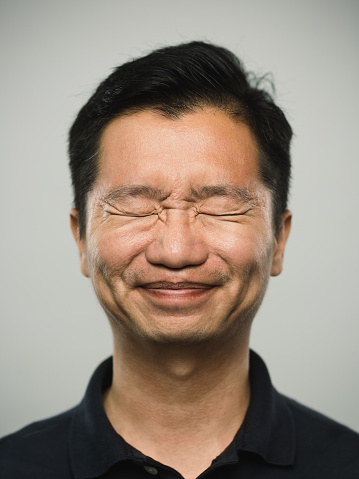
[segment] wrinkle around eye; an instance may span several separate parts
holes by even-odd
[[[205,212],[201,211],[197,213],[200,215],[202,215],[215,218],[236,218],[246,216],[246,215],[251,209],[252,208],[248,208],[247,210],[239,212],[227,213],[213,213]]]
[[[135,200],[130,202],[122,202],[125,204],[118,205],[111,201],[100,200],[98,204],[100,211],[102,210],[102,215],[108,217],[112,216],[127,217],[145,217],[154,215],[158,215],[159,211],[157,207],[153,204],[148,204],[141,202]]]
[[[158,215],[158,212],[156,211],[151,212],[147,213],[126,212],[122,212],[116,211],[117,212],[110,211],[106,211],[107,214],[112,216],[116,216],[133,218],[137,218],[153,216]]]
[[[121,210],[111,205],[107,205],[103,207],[103,211],[102,215],[103,219],[108,219],[112,217],[119,217],[124,219],[129,218],[127,219],[143,218],[158,215],[159,212],[156,210],[142,211]]]

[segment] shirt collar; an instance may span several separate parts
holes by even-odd
[[[285,397],[278,393],[272,385],[268,371],[264,362],[255,352],[250,351],[250,373],[251,395],[250,405],[246,414],[245,419],[235,439],[237,450],[247,451],[260,455],[268,464],[285,466],[294,464],[295,449],[295,428],[294,419]]]
[[[250,367],[251,401],[244,421],[233,442],[214,462],[238,462],[238,454],[242,451],[257,454],[270,464],[281,465],[290,465],[294,463],[295,445],[295,431],[293,417],[284,397],[279,394],[272,386],[267,368],[261,358],[251,350],[250,355]],[[102,393],[111,385],[112,377],[112,358],[108,358],[96,370],[91,379],[83,400],[75,410],[70,433],[70,456],[73,469],[76,479],[93,478],[98,477],[119,461],[129,460],[142,462],[146,460],[145,456],[125,442],[115,431],[109,421],[104,410],[102,400]]]
[[[110,387],[112,380],[112,358],[108,358],[95,371],[90,381],[84,398],[75,411],[70,432],[70,456],[75,478],[79,479],[86,478],[95,478],[106,472],[113,465],[122,460],[134,460],[136,455],[136,450],[126,443],[116,432],[113,428],[107,417],[103,406],[102,397],[103,392]]]

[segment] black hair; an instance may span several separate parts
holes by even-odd
[[[74,207],[79,210],[79,235],[84,236],[86,223],[86,207],[87,197],[95,182],[98,171],[98,158],[102,133],[111,120],[128,112],[150,109],[158,111],[167,117],[174,119],[185,113],[193,111],[204,106],[214,106],[239,119],[249,126],[257,141],[259,149],[258,167],[261,178],[272,194],[274,226],[278,231],[281,221],[281,216],[287,207],[291,168],[290,153],[290,145],[292,130],[283,112],[274,102],[272,97],[261,85],[261,79],[247,73],[238,58],[225,48],[208,43],[196,41],[158,49],[145,56],[128,62],[118,67],[100,84],[95,92],[80,111],[70,130],[69,145],[70,168],[74,193]]]

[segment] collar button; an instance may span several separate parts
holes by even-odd
[[[156,475],[158,474],[158,470],[154,467],[150,466],[144,466],[145,471],[152,475]]]

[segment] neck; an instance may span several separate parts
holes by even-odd
[[[115,343],[113,363],[114,369],[112,386],[106,393],[104,399],[105,410],[114,428],[127,442],[146,455],[179,471],[186,479],[195,478],[209,466],[214,458],[218,456],[229,444],[241,425],[248,407],[250,394],[248,373],[249,365],[248,340],[233,338],[224,342],[189,345],[168,345],[148,343],[141,341],[135,342],[124,335],[115,334]]]

